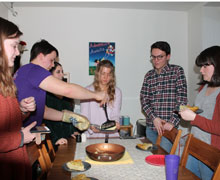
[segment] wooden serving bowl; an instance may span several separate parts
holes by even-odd
[[[96,161],[100,161],[104,162],[115,161],[119,160],[124,155],[125,151],[125,147],[122,146],[117,144],[105,143],[100,143],[96,144],[93,144],[86,147],[86,152],[89,158]]]

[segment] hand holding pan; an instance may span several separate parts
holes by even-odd
[[[103,106],[107,120],[107,121],[102,124],[101,127],[101,132],[103,130],[107,130],[105,131],[110,130],[115,130],[116,128],[116,122],[113,120],[109,120],[107,112],[107,104],[104,104]]]

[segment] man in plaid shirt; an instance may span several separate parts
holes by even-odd
[[[150,70],[145,76],[140,95],[142,108],[146,116],[146,121],[147,125],[146,130],[146,135],[149,140],[151,140],[155,145],[158,134],[161,136],[164,130],[170,130],[174,127],[178,128],[180,120],[180,117],[176,111],[178,111],[180,105],[187,105],[187,85],[185,76],[183,68],[177,65],[169,64],[170,54],[170,45],[166,42],[160,41],[154,43],[151,47],[151,61],[155,69]],[[163,137],[161,142],[161,146],[168,152],[170,152],[172,145],[167,139]]]

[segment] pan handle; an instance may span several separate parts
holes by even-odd
[[[107,105],[106,102],[103,106],[103,110],[104,109],[107,120],[108,121],[110,121],[108,117],[107,109]]]
[[[100,160],[104,158],[104,159],[108,159],[110,162],[112,159],[112,157],[108,155],[104,155],[96,157],[99,159],[97,160]]]

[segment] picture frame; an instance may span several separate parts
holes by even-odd
[[[113,42],[89,42],[89,75],[94,75],[95,73],[96,67],[100,61],[105,60],[110,60],[115,67],[115,43]]]
[[[68,83],[70,83],[70,73],[69,72],[65,72],[64,75],[63,80]]]

